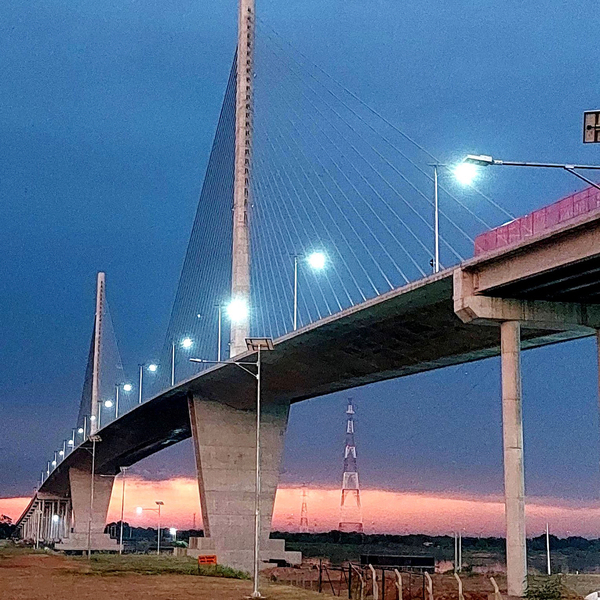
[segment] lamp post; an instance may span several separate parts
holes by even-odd
[[[293,313],[293,331],[297,330],[298,314],[298,286],[299,264],[300,255],[294,255],[294,280]],[[320,252],[314,252],[306,257],[306,261],[313,270],[320,271],[325,267],[326,261],[325,253]]]
[[[175,341],[172,341],[171,366],[171,386],[173,387],[175,384],[175,375],[176,353],[176,345]],[[185,337],[180,343],[181,347],[185,349],[190,349],[193,345],[193,341],[190,337]]]
[[[440,262],[440,246],[439,223],[439,167],[451,168],[449,165],[440,163],[431,163],[430,166],[433,167],[433,194],[434,216],[434,257],[432,263],[434,273],[438,273],[441,267]],[[478,173],[477,168],[473,165],[464,162],[457,165],[453,169],[454,177],[464,185],[470,184],[476,177]]]
[[[101,421],[102,407],[105,407],[109,409],[112,408],[113,404],[112,400],[107,400],[103,401],[99,401],[98,405],[98,428],[96,429],[100,430],[101,428]]]
[[[260,338],[246,338],[247,350],[257,352],[257,358],[256,362],[235,361],[231,362],[213,361],[195,358],[190,358],[190,362],[220,364],[234,364],[255,378],[257,383],[256,414],[256,446],[255,469],[255,511],[254,534],[253,589],[252,598],[262,598],[259,589],[260,540],[261,528],[261,510],[260,505],[261,483],[261,437],[260,433],[261,423],[261,352],[274,350],[273,339],[262,337]],[[249,366],[256,367],[256,373],[249,369]]]
[[[158,516],[158,525],[157,548],[157,555],[160,555],[161,526],[161,506],[164,506],[164,502],[160,501],[154,501],[158,508],[149,508],[137,507],[136,512],[141,515],[144,510],[153,512],[157,512]]]
[[[88,532],[87,549],[88,559],[91,559],[91,544],[92,522],[94,506],[95,476],[95,468],[96,446],[97,443],[101,442],[101,437],[98,435],[94,435],[90,437],[92,444],[92,449],[91,453],[92,457],[91,470],[90,499],[90,510],[88,520]]]
[[[220,362],[221,360],[222,332],[222,310],[223,308],[221,304],[217,305],[218,311],[218,340],[217,357],[217,361]]]
[[[129,467],[120,467],[121,472],[122,476],[122,495],[121,510],[120,529],[120,533],[119,552],[120,556],[122,554],[123,546],[123,532],[124,524],[123,526],[124,512],[125,486],[125,478],[126,472]]]
[[[472,168],[492,166],[494,165],[539,168],[551,168],[564,170],[572,174],[595,188],[600,190],[600,185],[594,182],[577,172],[576,170],[600,170],[600,165],[563,164],[555,163],[524,162],[512,161],[507,161],[496,159],[488,155],[467,155],[463,161],[462,165],[471,165]]]
[[[120,389],[122,388],[124,392],[130,392],[133,388],[132,384],[126,383],[119,383],[115,385],[115,419],[117,419],[119,415],[119,409]]]
[[[138,400],[138,404],[141,404],[143,400],[143,375],[145,367],[149,372],[154,373],[158,370],[158,365],[154,363],[147,364],[149,365],[143,364],[139,364],[139,381]]]

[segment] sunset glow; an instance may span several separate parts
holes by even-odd
[[[504,507],[501,497],[455,497],[423,493],[368,490],[361,491],[365,532],[418,533],[437,535],[449,534],[456,529],[463,529],[466,535],[502,536],[504,529]],[[196,524],[199,529],[202,523],[197,482],[191,478],[179,478],[161,481],[148,480],[129,475],[127,481],[125,503],[125,520],[134,526],[157,527],[157,514],[146,510],[141,515],[136,514],[136,507],[154,507],[157,500],[163,501],[161,521],[164,527],[191,528],[196,514]],[[527,523],[529,536],[540,535],[549,521],[553,533],[560,536],[577,535],[596,538],[599,534],[600,506],[588,503],[578,503],[549,498],[529,498],[527,502]],[[308,508],[311,531],[334,530],[338,524],[340,489],[308,489]],[[280,487],[277,494],[272,528],[280,530],[298,530],[302,490],[294,487]],[[0,498],[0,512],[16,520],[29,502],[28,498]],[[121,486],[115,484],[109,510],[108,522],[120,520]]]

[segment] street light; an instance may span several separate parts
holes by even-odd
[[[101,428],[101,425],[102,407],[105,407],[109,409],[113,407],[113,402],[109,399],[110,400],[101,401],[97,404],[99,404],[98,411],[98,430],[102,429]],[[95,420],[95,416],[94,418],[92,415],[91,420]]]
[[[233,298],[226,308],[227,314],[232,322],[240,322],[246,320],[249,312],[247,302],[242,298]]]
[[[119,415],[119,411],[120,389],[122,388],[124,392],[130,392],[134,387],[129,383],[119,383],[115,385],[115,419],[117,419]]]
[[[177,529],[172,527],[169,530],[169,532],[173,540],[173,542],[176,542],[177,540]]]
[[[120,467],[121,472],[122,476],[122,497],[121,508],[120,531],[119,554],[122,554],[123,546],[123,529],[124,511],[125,489],[125,476],[126,472],[129,467]]]
[[[176,352],[176,345],[175,341],[172,341],[171,366],[171,386],[175,386],[175,374]],[[180,345],[183,349],[189,350],[193,345],[193,341],[190,337],[186,337],[181,340]]]
[[[600,185],[585,177],[576,171],[576,169],[587,170],[600,170],[600,165],[561,164],[555,163],[522,162],[512,161],[506,161],[494,158],[488,155],[474,155],[468,154],[461,164],[466,165],[471,165],[476,168],[479,167],[485,167],[494,165],[539,168],[553,168],[565,170],[597,189],[600,189]]]
[[[139,364],[139,385],[138,400],[138,404],[141,404],[143,399],[143,376],[144,368],[146,368],[149,372],[154,373],[157,371],[158,367],[156,363],[151,363],[147,365],[143,364]]]
[[[252,598],[263,598],[259,590],[260,538],[260,529],[261,515],[260,504],[261,482],[261,366],[262,362],[260,354],[264,351],[274,351],[273,338],[263,337],[246,338],[247,350],[257,352],[257,358],[256,362],[233,361],[229,363],[222,361],[213,361],[195,358],[190,358],[190,362],[220,364],[234,364],[255,378],[257,383],[256,416],[256,446],[255,469],[255,511],[254,534],[254,552],[253,589]],[[256,373],[249,369],[249,366],[256,367]]]
[[[137,507],[136,510],[137,514],[141,515],[145,509],[145,511],[158,512],[158,527],[157,550],[157,555],[160,555],[160,550],[161,528],[161,506],[164,506],[164,502],[160,501],[155,501],[155,503],[159,508],[149,508]]]
[[[294,254],[294,295],[293,318],[293,329],[297,331],[298,313],[298,274],[299,256]],[[311,268],[316,271],[320,271],[325,267],[326,261],[326,257],[324,253],[320,252],[314,252],[306,257],[306,261]]]

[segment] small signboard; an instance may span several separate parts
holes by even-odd
[[[203,565],[216,565],[217,563],[217,556],[215,555],[199,555],[198,558],[198,566]]]
[[[584,111],[584,120],[583,143],[600,143],[600,110],[594,111]]]

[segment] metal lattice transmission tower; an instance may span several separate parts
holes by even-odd
[[[363,532],[363,522],[360,495],[359,479],[358,474],[356,449],[354,437],[354,407],[350,398],[346,410],[347,419],[346,432],[346,440],[344,454],[344,463],[342,483],[340,511],[340,520],[338,529],[343,532]]]
[[[306,487],[303,487],[302,494],[302,500],[300,520],[300,533],[308,533],[309,531],[308,511],[307,506],[307,498],[308,496]]]

